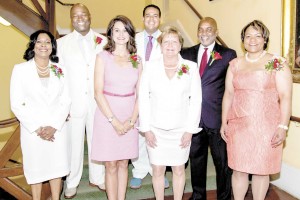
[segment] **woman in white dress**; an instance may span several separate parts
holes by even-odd
[[[11,77],[10,93],[11,109],[20,122],[21,132],[21,146],[23,157],[23,163],[24,173],[27,183],[31,185],[32,195],[33,199],[41,199],[41,194],[42,182],[49,180],[52,195],[51,199],[56,200],[60,199],[61,182],[61,177],[65,176],[70,172],[68,157],[68,139],[66,129],[66,121],[70,107],[70,99],[68,93],[68,89],[65,80],[65,71],[57,64],[58,58],[56,55],[56,41],[52,34],[43,30],[32,33],[24,58],[27,62],[15,65]]]
[[[139,89],[139,115],[140,125],[139,130],[145,134],[150,161],[153,169],[153,176],[152,178],[155,195],[157,200],[164,200],[164,177],[166,166],[171,166],[173,174],[173,183],[174,199],[178,200],[182,199],[185,182],[185,168],[184,164],[187,162],[189,154],[192,134],[200,132],[199,124],[201,112],[201,104],[202,98],[200,78],[196,63],[183,59],[179,53],[183,43],[183,39],[179,31],[174,27],[170,27],[165,28],[158,40],[161,47],[163,56],[157,60],[146,62]]]

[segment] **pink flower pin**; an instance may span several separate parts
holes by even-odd
[[[50,67],[51,70],[55,75],[56,76],[60,79],[60,77],[63,77],[64,75],[64,74],[61,68],[57,67],[57,66],[52,64]]]

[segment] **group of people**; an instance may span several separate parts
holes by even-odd
[[[178,200],[182,199],[185,185],[185,164],[190,161],[193,193],[190,200],[206,200],[206,179],[208,148],[209,146],[216,170],[217,200],[230,200],[232,189],[235,200],[244,199],[248,186],[248,175],[252,174],[252,192],[255,199],[264,199],[269,185],[269,175],[280,172],[283,143],[286,137],[291,109],[292,82],[290,70],[284,58],[266,52],[269,39],[269,31],[261,21],[255,20],[246,25],[241,31],[241,38],[246,54],[238,58],[234,50],[219,45],[216,41],[218,30],[216,21],[210,17],[203,18],[198,25],[197,34],[200,44],[183,50],[183,37],[176,27],[168,26],[159,31],[161,12],[158,6],[151,4],[143,9],[143,19],[145,30],[137,34],[131,21],[126,16],[118,15],[110,21],[106,33],[106,37],[95,32],[90,28],[91,18],[88,8],[82,4],[76,4],[71,8],[70,15],[74,31],[56,41],[52,34],[44,30],[40,30],[32,34],[24,58],[27,62],[15,65],[11,79],[11,108],[21,124],[21,144],[23,156],[24,173],[27,181],[31,186],[33,199],[41,199],[42,182],[49,181],[53,200],[59,199],[62,185],[62,177],[66,176],[65,198],[70,199],[76,196],[83,169],[83,154],[85,135],[87,139],[90,185],[106,191],[109,200],[125,199],[128,179],[128,164],[130,159],[134,167],[130,187],[136,189],[141,187],[143,179],[149,172],[152,176],[153,188],[157,200],[164,200],[164,189],[170,186],[165,176],[166,166],[171,166],[173,175],[172,180],[174,199]]]

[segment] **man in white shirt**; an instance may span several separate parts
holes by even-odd
[[[161,14],[160,8],[156,5],[150,4],[145,7],[143,11],[143,20],[145,29],[141,32],[136,34],[135,38],[137,45],[137,52],[138,56],[142,59],[143,66],[145,66],[145,62],[150,60],[154,60],[161,57],[161,51],[159,43],[157,42],[157,38],[160,36],[161,32],[159,29]],[[140,134],[139,137],[139,157],[131,161],[134,167],[132,171],[133,177],[130,181],[130,187],[133,189],[140,189],[142,182],[142,180],[149,172],[152,176],[152,168],[149,161],[148,154],[146,147],[145,136]],[[169,188],[169,182],[165,177],[165,188]]]
[[[86,6],[82,4],[75,4],[70,11],[70,15],[74,31],[57,40],[58,46],[58,55],[62,65],[66,68],[68,84],[70,88],[70,94],[72,101],[70,113],[69,134],[71,145],[71,154],[70,159],[71,171],[66,180],[65,198],[70,199],[76,196],[78,186],[82,175],[83,167],[84,142],[85,134],[86,132],[89,158],[89,177],[90,185],[99,187],[99,189],[105,190],[104,179],[105,167],[101,164],[90,160],[91,150],[91,143],[93,130],[94,114],[96,108],[96,104],[94,98],[94,69],[96,54],[103,50],[103,46],[107,43],[107,38],[95,32],[90,28],[91,20],[90,12]]]

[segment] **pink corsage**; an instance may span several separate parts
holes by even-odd
[[[56,76],[60,79],[60,77],[63,77],[64,75],[64,74],[61,68],[57,67],[57,66],[52,64],[50,67],[51,70],[55,75]]]

